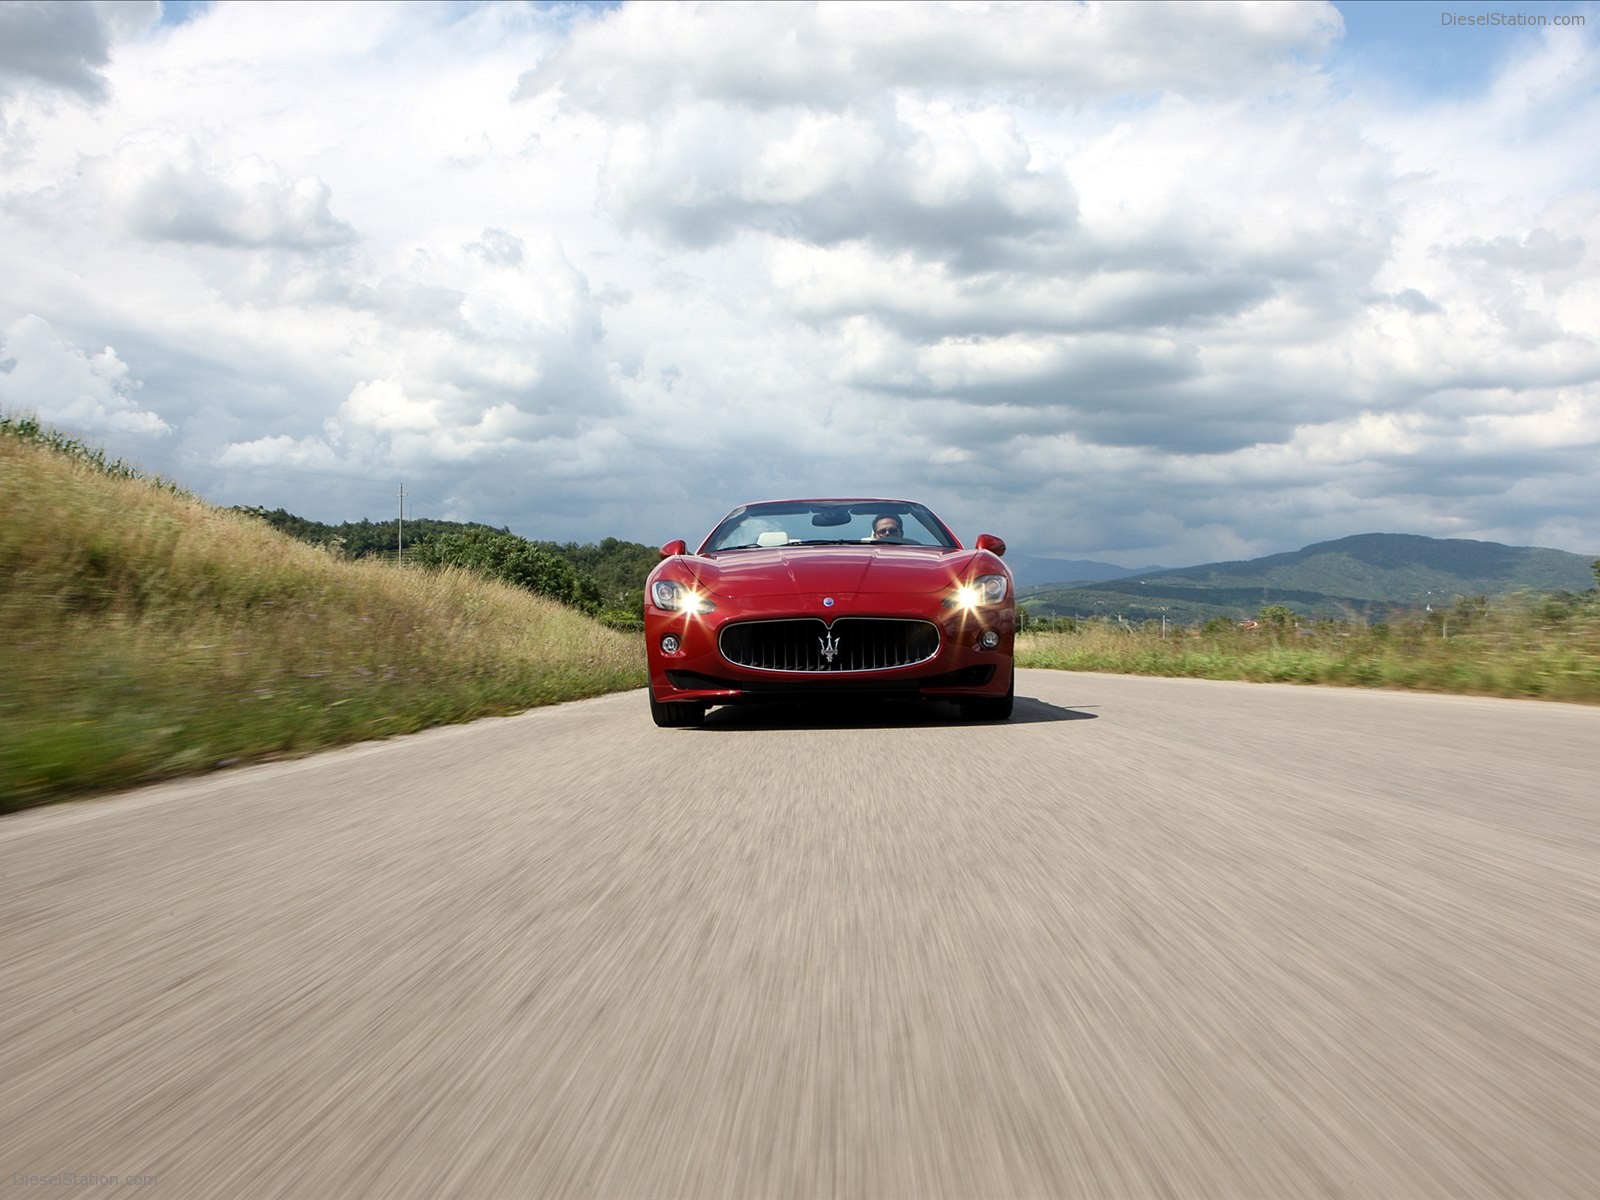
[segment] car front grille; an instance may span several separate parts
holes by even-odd
[[[939,650],[939,629],[928,621],[881,618],[839,618],[829,626],[817,618],[742,622],[725,625],[718,641],[723,657],[732,664],[758,670],[793,673],[842,673],[881,670],[915,665],[932,659]]]

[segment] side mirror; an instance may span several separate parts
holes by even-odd
[[[679,539],[667,543],[660,547],[660,555],[663,559],[687,553],[686,541]]]
[[[1004,555],[1006,551],[1006,543],[1000,538],[992,534],[984,533],[979,535],[976,541],[976,548],[980,550],[987,550],[999,557]]]

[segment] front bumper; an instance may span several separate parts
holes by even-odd
[[[833,611],[796,606],[791,599],[742,603],[735,612],[724,606],[706,615],[664,611],[647,604],[645,618],[650,684],[657,701],[722,705],[761,701],[890,698],[953,700],[1005,696],[1011,685],[1016,613],[1010,604],[967,610],[945,608],[935,595],[924,604],[906,605],[903,598],[862,597]],[[931,658],[911,666],[855,671],[777,671],[740,666],[723,657],[717,642],[724,626],[735,622],[804,619],[831,621],[846,617],[928,621],[939,630],[939,648]],[[987,630],[999,635],[994,649],[983,649],[979,640]],[[662,650],[662,639],[670,634],[678,640],[678,648],[671,654]]]

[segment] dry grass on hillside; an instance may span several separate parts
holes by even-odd
[[[620,634],[539,596],[457,572],[433,573],[368,562],[346,563],[281,536],[262,524],[137,480],[110,477],[93,465],[0,435],[0,496],[8,518],[0,526],[0,669],[10,683],[0,701],[0,810],[73,790],[121,785],[252,757],[288,753],[640,685],[644,658],[637,635]]]

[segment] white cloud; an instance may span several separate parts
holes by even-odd
[[[239,467],[309,467],[322,469],[333,468],[341,465],[336,453],[325,441],[314,438],[293,438],[283,435],[277,435],[228,444],[217,456],[217,463],[224,468]]]
[[[12,91],[32,84],[91,102],[105,101],[108,92],[104,75],[112,44],[142,31],[157,19],[161,8],[155,0],[85,3],[52,3],[47,0],[14,0],[0,6],[0,102]]]
[[[1075,195],[1059,171],[1036,169],[1025,141],[1006,114],[996,109],[957,112],[942,104],[921,107],[908,100],[870,113],[814,113],[802,110],[741,110],[715,100],[684,105],[657,129],[628,128],[612,141],[603,179],[609,208],[625,226],[656,230],[688,245],[704,247],[752,230],[813,244],[833,244],[859,239],[982,264],[1021,253],[1022,242],[1057,242],[1075,224]]]
[[[8,0],[0,5],[0,169],[11,171],[36,142],[38,125],[48,123],[60,110],[60,101],[81,109],[100,109],[111,95],[106,72],[114,48],[144,33],[160,16],[159,0],[86,0],[74,4],[44,0]]]
[[[85,435],[120,433],[159,435],[169,432],[171,426],[155,412],[140,406],[138,395],[141,385],[111,346],[90,354],[62,339],[46,321],[34,314],[13,321],[0,336],[0,405],[11,411],[35,413],[41,421]]]
[[[388,380],[363,381],[354,388],[340,410],[337,424],[347,424],[386,433],[430,433],[440,428],[436,405],[410,400],[398,385]]]
[[[349,242],[354,233],[330,213],[330,188],[312,175],[292,180],[272,164],[252,154],[224,167],[213,163],[192,137],[172,140],[147,138],[124,141],[107,161],[92,166],[101,175],[97,181],[124,228],[136,236],[149,239],[230,247],[316,250]]]
[[[700,98],[717,97],[742,107],[842,108],[897,88],[959,95],[982,89],[1059,104],[1153,92],[1233,93],[1243,86],[1267,88],[1300,76],[1297,55],[1315,56],[1343,27],[1336,9],[1326,4],[1151,3],[1147,4],[875,3],[851,0],[839,3],[628,5],[580,31],[560,50],[521,78],[518,95],[527,98],[554,89],[576,104],[627,119],[664,114]]]

